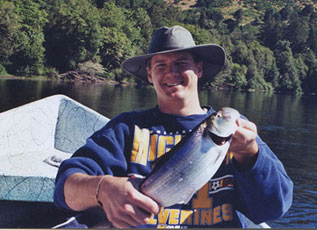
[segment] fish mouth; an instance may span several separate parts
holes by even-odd
[[[221,137],[213,133],[209,132],[209,135],[215,144],[221,146],[225,144],[231,139],[232,135],[231,135],[227,137]]]

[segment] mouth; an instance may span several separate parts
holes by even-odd
[[[168,88],[177,86],[182,85],[184,85],[185,81],[181,81],[177,82],[169,83],[164,83],[164,86],[168,87]]]
[[[227,137],[221,137],[214,134],[210,132],[209,135],[215,144],[219,145],[220,146],[224,145],[225,144],[231,139],[232,135],[231,135]]]

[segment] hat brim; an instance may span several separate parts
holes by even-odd
[[[197,45],[192,47],[186,48],[176,49],[147,54],[130,58],[124,61],[121,65],[122,69],[134,75],[145,82],[149,84],[146,70],[147,60],[153,56],[159,54],[165,54],[173,52],[186,51],[193,53],[201,59],[203,63],[203,75],[200,79],[200,83],[204,83],[212,80],[214,76],[216,76],[222,69],[224,65],[225,61],[225,53],[224,49],[220,46],[216,44],[206,44],[204,45]]]

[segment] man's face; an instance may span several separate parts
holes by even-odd
[[[198,80],[202,75],[202,62],[196,63],[190,53],[185,51],[181,52],[174,52],[166,54],[160,54],[156,55],[151,58],[150,66],[147,68],[148,78],[149,82],[153,84],[156,90],[159,102],[168,102],[168,100],[183,100],[194,95],[197,91],[198,84]]]

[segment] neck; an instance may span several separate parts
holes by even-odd
[[[161,112],[168,114],[172,114],[184,116],[187,116],[195,114],[204,114],[207,112],[206,111],[202,109],[200,105],[199,100],[195,101],[191,101],[186,103],[187,102],[181,101],[175,101],[168,103],[163,103],[165,102],[160,103],[159,101],[158,106]]]

